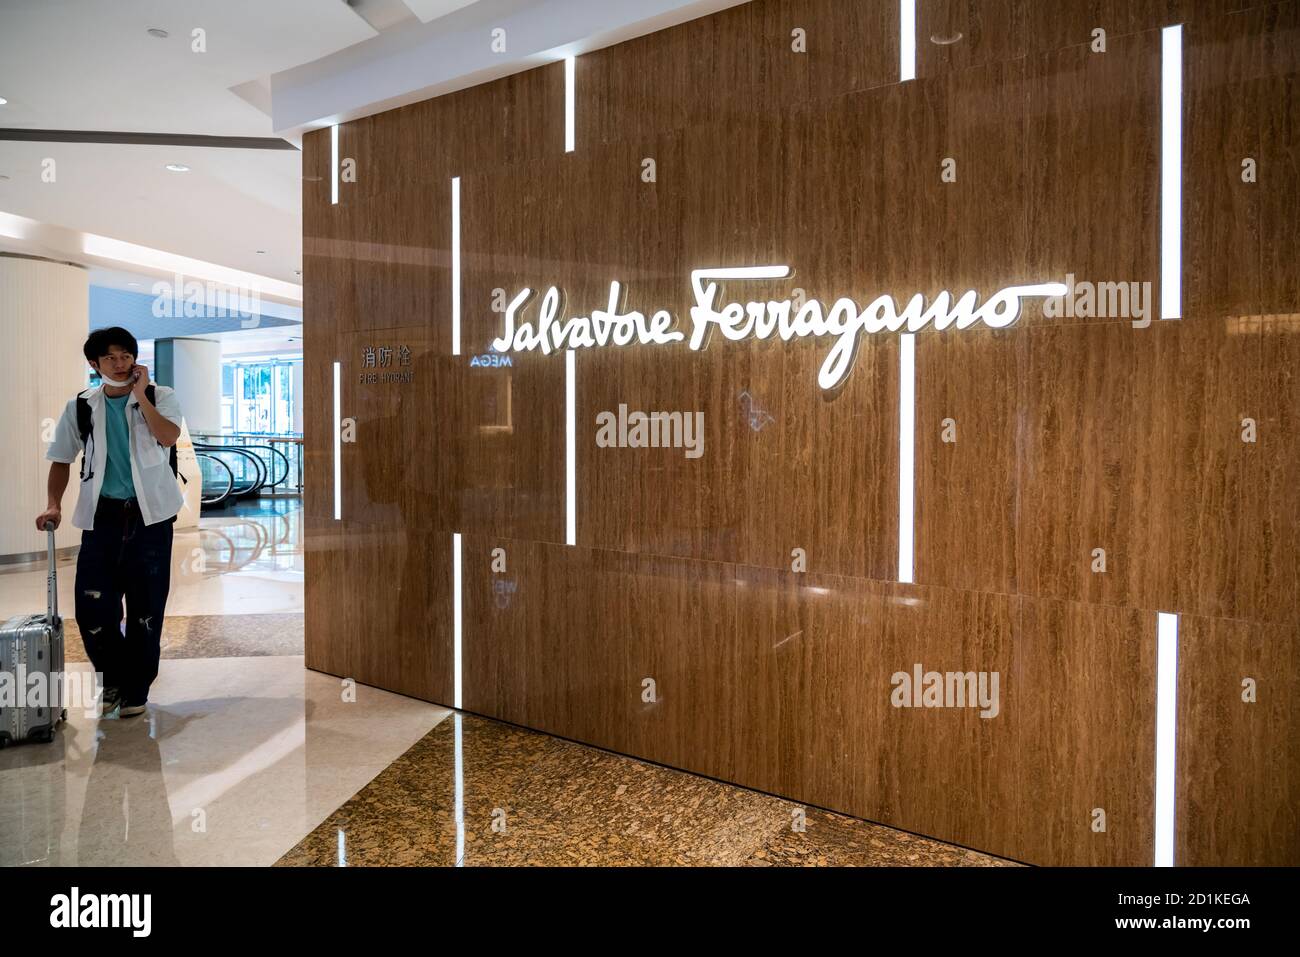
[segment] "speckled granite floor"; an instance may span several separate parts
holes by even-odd
[[[795,828],[801,805],[694,775],[650,764],[477,716],[453,714],[397,759],[279,860],[276,866],[395,865],[507,865],[1008,866],[1011,862],[844,816],[806,808],[802,831]]]
[[[300,613],[269,613],[263,614],[168,616],[164,619],[161,654],[163,659],[302,655],[304,648],[304,616]],[[84,645],[75,620],[68,616],[64,618],[65,634],[65,659],[69,662],[87,662]]]

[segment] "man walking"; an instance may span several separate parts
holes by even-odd
[[[73,525],[84,530],[76,570],[75,617],[89,658],[104,680],[103,715],[120,707],[120,718],[144,713],[150,686],[157,676],[164,611],[169,590],[173,523],[184,501],[176,479],[174,446],[180,434],[181,412],[172,388],[150,384],[146,367],[136,364],[137,342],[128,330],[114,327],[92,331],[84,346],[84,356],[103,384],[86,390],[67,403],[46,456],[51,463],[47,484],[48,506],[36,519],[37,529],[61,522],[61,504],[73,461],[82,453],[81,480]],[[124,597],[126,626],[122,630]]]

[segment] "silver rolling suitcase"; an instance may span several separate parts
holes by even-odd
[[[47,579],[47,612],[43,615],[21,615],[10,618],[0,630],[0,749],[11,743],[31,740],[52,742],[57,722],[66,719],[64,693],[64,632],[62,619],[58,616],[54,529],[47,523],[49,569]],[[39,680],[32,682],[32,675],[44,674],[44,693],[39,701],[28,700]]]

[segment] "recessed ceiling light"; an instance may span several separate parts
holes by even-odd
[[[160,28],[148,28],[147,33],[151,36],[157,38],[167,38],[169,35],[168,31]]]
[[[266,253],[266,251],[261,249],[257,250],[256,249],[256,253],[260,255]]]
[[[182,164],[167,164],[165,168],[170,171],[177,172],[186,172],[190,171],[190,167]]]
[[[961,40],[964,35],[960,32],[954,32],[953,34],[945,36],[934,34],[931,37],[931,42],[937,45],[951,45]]]
[[[141,285],[139,282],[131,281],[126,284],[131,287],[138,287]]]
[[[0,97],[0,106],[5,105],[8,103],[7,99],[3,98],[5,97]]]

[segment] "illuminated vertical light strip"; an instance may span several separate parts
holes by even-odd
[[[451,229],[452,335],[452,353],[455,357],[461,354],[460,322],[461,318],[461,257],[460,234],[460,177],[452,177],[451,184],[452,223]]]
[[[915,398],[915,334],[903,334],[900,338],[899,429],[899,488],[898,581],[905,583],[913,583],[914,486]]]
[[[900,0],[900,82],[915,80],[916,72],[916,0]]]
[[[462,538],[460,533],[453,533],[453,556],[453,619],[454,641],[454,707],[458,709],[462,708],[462,644],[463,622],[462,593]]]
[[[575,151],[575,58],[571,56],[565,59],[565,149],[566,153]]]
[[[333,364],[333,402],[334,434],[333,447],[334,459],[333,463],[334,479],[334,520],[341,520],[342,505],[341,488],[341,436],[342,432],[341,409],[341,363],[336,360]]]
[[[464,866],[464,838],[465,834],[464,819],[464,782],[462,716],[457,713],[453,714],[454,726],[455,801],[456,839],[456,866]]]
[[[1178,647],[1178,614],[1160,612],[1158,616],[1157,633],[1156,732],[1155,829],[1155,866],[1173,866],[1175,834],[1175,790]]]
[[[1161,79],[1161,238],[1160,315],[1162,319],[1181,319],[1182,163],[1182,35],[1181,24],[1162,30]],[[1158,614],[1157,635],[1155,838],[1154,864],[1159,867],[1174,865],[1178,628],[1178,615],[1164,612]]]
[[[340,828],[337,832],[337,843],[338,867],[347,867],[345,837],[344,831]]]
[[[565,494],[565,535],[566,545],[576,546],[576,414],[575,351],[569,348],[565,355],[565,435],[566,451]]]
[[[339,160],[338,156],[339,134],[338,124],[333,124],[331,129],[331,204],[338,204],[339,172]]]
[[[1181,319],[1182,166],[1182,38],[1181,25],[1164,28],[1162,34],[1161,155],[1161,187],[1160,210],[1161,232],[1160,319]]]

